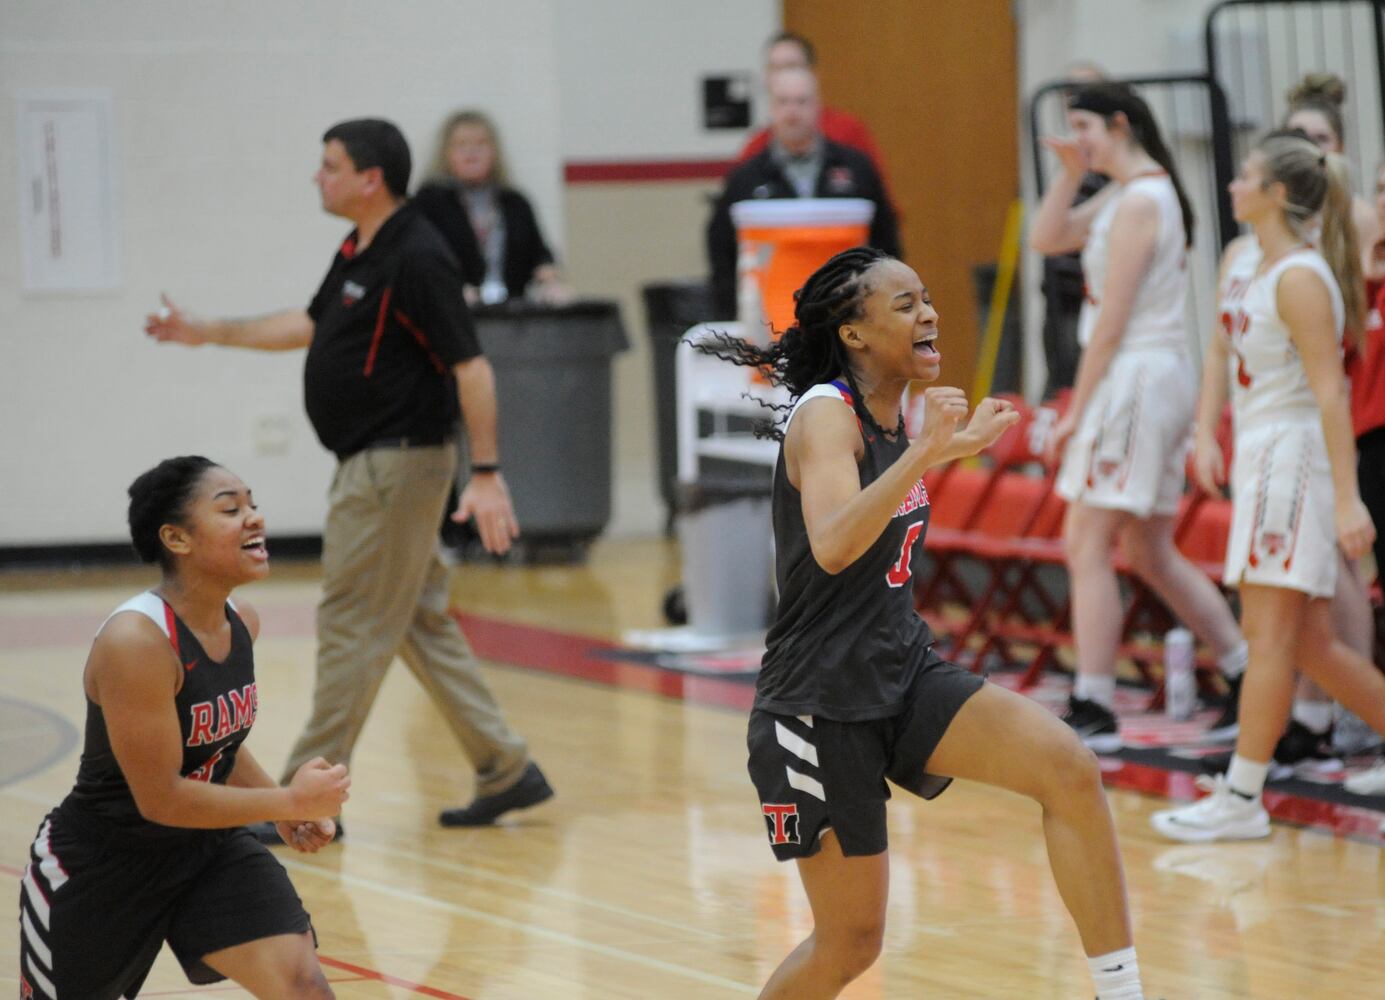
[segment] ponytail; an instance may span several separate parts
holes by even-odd
[[[1324,167],[1327,177],[1327,189],[1322,211],[1321,253],[1335,276],[1343,298],[1345,318],[1345,340],[1348,347],[1355,347],[1364,330],[1366,311],[1364,280],[1361,267],[1361,258],[1352,214],[1353,200],[1349,168],[1345,158],[1335,153],[1327,153]]]
[[[1283,183],[1287,197],[1282,211],[1289,228],[1301,239],[1307,239],[1311,220],[1317,215],[1321,221],[1320,251],[1331,270],[1340,290],[1344,307],[1344,341],[1353,347],[1364,329],[1366,310],[1364,282],[1352,213],[1352,196],[1349,169],[1344,158],[1334,153],[1325,153],[1305,137],[1281,131],[1268,136],[1256,146],[1264,158],[1265,183]]]

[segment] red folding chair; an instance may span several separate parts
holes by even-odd
[[[1009,396],[1021,419],[980,455],[982,467],[954,461],[931,484],[925,479],[930,501],[930,517],[925,546],[928,562],[915,581],[915,604],[921,613],[926,613],[937,634],[946,637],[953,636],[957,628],[945,615],[947,605],[959,604],[965,608],[973,608],[980,596],[966,578],[962,564],[969,553],[977,525],[992,507],[1000,478],[1014,463],[1013,456],[1027,449],[1025,441],[1034,413],[1020,397]]]
[[[1025,683],[1031,683],[1051,662],[1058,647],[1067,642],[1068,602],[1045,583],[1044,571],[1064,564],[1061,531],[1065,504],[1053,489],[1057,471],[1042,462],[1049,431],[1060,417],[1069,397],[1065,394],[1037,409],[1024,440],[1024,448],[1010,454],[1012,466],[1000,483],[992,510],[1004,511],[1004,515],[984,518],[970,548],[987,573],[987,585],[959,639],[958,648],[975,638],[981,639],[972,661],[979,668],[993,654],[1007,661],[1017,658],[1012,646],[1022,644],[1034,647]]]
[[[1150,708],[1162,707],[1163,683],[1162,670],[1156,675],[1152,668],[1155,663],[1162,663],[1162,643],[1157,641],[1176,621],[1157,595],[1133,573],[1123,556],[1118,554],[1116,565],[1132,594],[1122,625],[1120,655],[1132,661],[1141,677],[1155,689]],[[1216,539],[1217,531],[1208,528],[1208,522],[1223,517],[1229,518],[1229,504],[1224,500],[1209,494],[1197,483],[1191,452],[1186,467],[1187,488],[1176,517],[1173,532],[1174,543],[1201,570],[1219,584],[1224,560],[1226,531],[1220,532],[1220,551],[1209,551],[1207,538]],[[1223,454],[1224,469],[1230,468],[1234,439],[1231,407],[1227,404],[1218,422],[1216,437]],[[1200,687],[1211,690],[1210,678],[1217,670],[1215,658],[1205,649],[1196,658]],[[1189,551],[1196,537],[1201,550]]]

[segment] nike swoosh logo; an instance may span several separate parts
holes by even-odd
[[[1124,969],[1124,965],[1121,964],[1114,967],[1108,968],[1103,968],[1100,972],[1107,973],[1113,973],[1121,971]]]
[[[194,669],[197,664],[196,660],[183,664],[184,668],[186,672],[190,672]]]

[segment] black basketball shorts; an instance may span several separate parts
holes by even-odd
[[[885,779],[925,799],[937,797],[952,779],[925,773],[926,764],[960,707],[984,684],[982,678],[940,658],[930,649],[898,716],[860,722],[840,722],[818,716],[785,716],[758,709],[752,712],[748,729],[749,771],[757,791],[772,850],[779,861],[809,857],[817,853],[823,833],[832,829],[845,856],[871,856],[887,850],[886,803],[891,794]]]
[[[41,824],[20,889],[20,996],[29,1000],[115,1000],[136,997],[163,943],[167,941],[192,984],[205,985],[225,978],[201,961],[203,955],[270,936],[303,933],[311,923],[281,864],[247,830],[211,831],[186,843],[166,847],[119,849],[87,832],[78,833],[58,810]]]

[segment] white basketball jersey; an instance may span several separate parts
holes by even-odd
[[[1121,202],[1133,194],[1153,199],[1159,210],[1159,229],[1148,269],[1137,290],[1119,351],[1151,349],[1187,351],[1186,304],[1189,288],[1186,238],[1178,195],[1168,174],[1161,172],[1133,178],[1102,206],[1094,218],[1081,257],[1085,281],[1085,300],[1080,314],[1078,337],[1083,348],[1089,344],[1101,305],[1107,273],[1111,224]]]
[[[1318,408],[1298,352],[1277,309],[1277,289],[1280,278],[1289,268],[1308,267],[1327,284],[1332,303],[1335,335],[1340,349],[1344,328],[1344,303],[1336,280],[1327,262],[1315,249],[1304,247],[1284,255],[1263,273],[1257,275],[1263,256],[1258,242],[1248,239],[1244,250],[1228,263],[1221,298],[1220,324],[1231,358],[1230,380],[1234,414],[1238,430],[1283,420],[1320,419]]]

